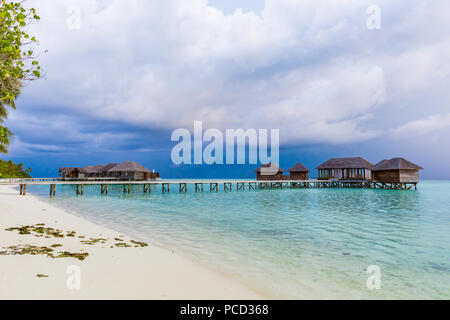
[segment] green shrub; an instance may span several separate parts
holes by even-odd
[[[30,173],[31,173],[31,169],[29,168],[25,170],[22,163],[16,164],[12,161],[8,161],[2,160],[0,158],[0,178],[31,178]]]

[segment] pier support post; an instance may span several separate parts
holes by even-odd
[[[50,187],[50,196],[55,196],[56,185],[55,184],[51,184]]]
[[[162,186],[162,192],[165,193],[165,192],[169,193],[170,191],[170,184],[166,183],[163,183]]]
[[[214,192],[212,191],[218,192],[218,183],[210,183],[210,192]]]
[[[201,192],[199,191],[203,192],[203,183],[195,183],[195,192]],[[200,188],[199,186],[200,184]]]
[[[187,184],[185,183],[180,183],[179,186],[180,193],[185,192],[186,194],[187,190]]]
[[[25,196],[26,194],[26,184],[20,184],[20,195],[21,195]]]

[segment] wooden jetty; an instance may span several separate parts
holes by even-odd
[[[76,186],[76,195],[84,195],[84,186],[100,186],[100,191],[102,195],[107,195],[110,186],[123,186],[123,194],[131,194],[132,186],[141,186],[144,194],[149,193],[158,188],[164,193],[169,193],[177,189],[179,193],[184,193],[188,192],[188,185],[192,185],[195,192],[219,192],[220,189],[225,192],[237,191],[235,192],[259,190],[298,189],[329,188],[348,188],[371,189],[408,190],[417,189],[417,182],[407,183],[402,182],[394,183],[388,183],[369,180],[294,180],[280,180],[268,181],[246,180],[170,180],[128,181],[105,179],[68,181],[56,178],[52,179],[47,178],[45,179],[13,179],[0,181],[0,184],[7,185],[15,185],[20,186],[20,195],[26,195],[27,186],[40,185],[48,185],[50,188],[50,196],[56,196],[56,186],[68,185],[72,185]]]

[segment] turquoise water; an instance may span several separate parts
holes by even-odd
[[[305,297],[367,299],[393,298],[408,299],[450,299],[450,181],[424,181],[419,184],[417,191],[346,189],[292,189],[210,193],[206,184],[204,193],[189,192],[181,195],[173,185],[170,194],[162,194],[160,190],[144,195],[141,186],[133,188],[131,195],[123,195],[121,186],[110,188],[109,196],[100,196],[99,187],[85,187],[85,196],[76,198],[74,186],[58,186],[54,200],[48,197],[49,187],[31,187],[30,191],[44,200],[70,211],[79,216],[150,243],[177,249],[190,258],[235,277],[257,290],[276,298],[301,298]],[[367,267],[375,264],[381,268],[381,290],[369,290],[366,285]]]

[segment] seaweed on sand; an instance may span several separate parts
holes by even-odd
[[[130,247],[132,246],[126,243],[116,243],[115,246],[118,247]]]
[[[61,232],[61,230],[50,228],[51,227],[45,228],[44,225],[46,224],[38,224],[36,225],[16,227],[13,227],[5,229],[7,231],[17,231],[22,235],[27,234],[31,234],[37,237],[41,237],[45,235],[48,236],[52,236],[58,238],[63,238],[64,236]]]
[[[59,252],[59,255],[54,257],[57,258],[62,258],[71,257],[79,260],[82,261],[90,254],[88,253],[73,253],[65,251],[61,252]]]
[[[107,239],[101,238],[90,238],[90,240],[81,240],[80,242],[83,244],[90,245],[94,245],[98,243],[104,244],[105,242],[106,244]]]
[[[130,242],[137,245],[138,246],[143,247],[147,247],[148,245],[147,243],[135,241],[133,240],[130,241]]]
[[[81,261],[83,261],[90,253],[74,253],[65,251],[61,252],[56,256],[53,254],[54,250],[53,248],[36,246],[26,245],[19,245],[17,246],[11,246],[6,248],[2,251],[0,251],[0,255],[45,255],[51,258],[63,258],[70,257],[75,258]],[[52,245],[52,247],[56,247],[61,245]]]
[[[18,245],[16,246],[12,246],[5,248],[7,250],[1,251],[0,250],[0,255],[46,255],[53,258],[53,256],[52,252],[54,251],[52,248],[36,246],[26,245]]]

